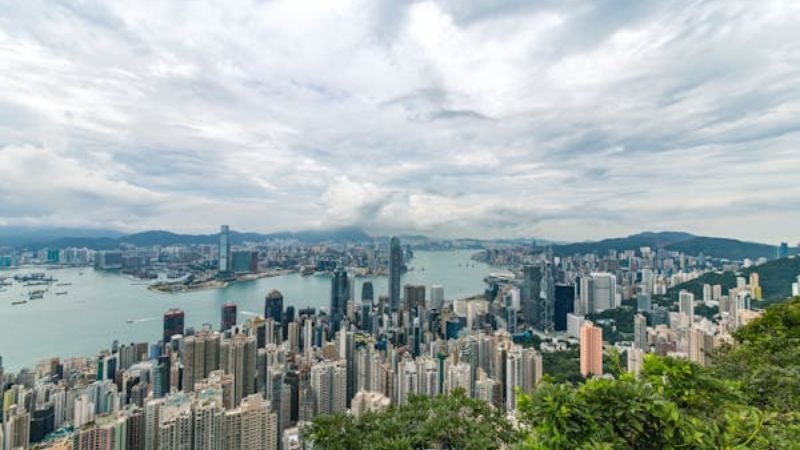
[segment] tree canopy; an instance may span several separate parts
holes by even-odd
[[[508,448],[521,450],[590,449],[797,449],[800,442],[800,297],[786,303],[770,307],[765,314],[736,332],[734,345],[725,346],[715,354],[713,368],[704,368],[685,360],[647,355],[639,379],[628,373],[611,370],[613,376],[574,382],[547,377],[530,396],[521,394],[514,426],[504,413],[479,400],[469,398],[463,391],[431,398],[414,396],[408,404],[355,418],[344,415],[317,418],[306,430],[306,435],[318,449],[471,449]]]

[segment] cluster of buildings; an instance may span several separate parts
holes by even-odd
[[[0,360],[1,450],[24,448],[159,450],[188,449],[304,449],[302,426],[320,415],[348,412],[355,415],[407,402],[412,395],[435,395],[460,390],[513,414],[519,394],[532,392],[544,374],[542,352],[579,347],[581,375],[603,377],[603,355],[611,344],[626,352],[630,371],[639,373],[646,352],[682,357],[706,365],[715,346],[730,339],[731,332],[758,314],[751,310],[751,301],[761,298],[760,279],[755,272],[724,294],[721,285],[704,285],[702,301],[686,290],[679,293],[677,308],[657,305],[654,299],[676,284],[695,278],[709,266],[704,259],[646,248],[632,251],[558,257],[547,251],[509,256],[519,262],[514,273],[490,276],[485,294],[465,299],[445,299],[444,286],[402,284],[405,251],[396,237],[391,239],[385,255],[388,291],[379,295],[369,281],[357,293],[345,263],[325,268],[332,272],[329,307],[319,310],[284,305],[283,294],[274,290],[265,296],[263,313],[239,323],[236,304],[221,304],[219,326],[190,327],[181,309],[170,309],[163,315],[163,333],[157,341],[115,345],[93,358],[52,359],[14,374],[3,374]],[[633,331],[630,342],[604,342],[604,331],[615,326],[602,313],[621,309],[633,314]],[[217,248],[217,271],[234,271],[236,253],[231,251],[227,230],[223,228]],[[695,314],[700,302],[720,310],[714,321]],[[539,351],[530,345],[536,335],[542,341]]]
[[[352,415],[405,403],[414,395],[435,395],[459,389],[511,412],[515,409],[519,393],[531,393],[543,375],[542,357],[536,349],[522,346],[507,329],[495,323],[490,303],[484,297],[446,301],[443,286],[402,284],[403,249],[396,238],[389,245],[389,290],[378,296],[371,283],[364,283],[360,293],[353,292],[352,277],[341,267],[333,272],[329,308],[318,310],[284,305],[284,298],[278,290],[266,294],[263,313],[239,323],[236,304],[222,304],[218,326],[189,327],[184,310],[170,309],[163,315],[163,333],[157,341],[114,345],[93,358],[52,359],[14,374],[0,374],[2,399],[0,449],[35,448],[160,450],[171,449],[303,449],[302,427],[316,416],[349,411]]]

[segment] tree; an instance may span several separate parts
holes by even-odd
[[[443,450],[455,449],[476,450],[495,448],[517,442],[521,437],[502,411],[481,400],[470,398],[460,389],[449,395],[441,395],[434,397],[412,396],[406,405],[394,406],[382,412],[366,413],[357,418],[349,415],[323,416],[316,418],[304,431],[305,438],[313,442],[315,448],[327,450],[357,450],[422,449],[435,448]]]

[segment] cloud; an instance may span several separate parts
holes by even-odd
[[[127,230],[166,228],[182,231],[211,231],[223,221],[238,229],[263,231],[356,224],[374,232],[422,232],[439,236],[532,236],[580,240],[651,229],[677,229],[766,241],[800,240],[796,233],[800,131],[796,118],[800,112],[799,5],[790,1],[641,2],[622,8],[614,1],[523,2],[514,0],[382,2],[362,0],[316,3],[250,0],[178,2],[29,1],[5,5],[0,12],[0,203],[0,223],[109,226]]]

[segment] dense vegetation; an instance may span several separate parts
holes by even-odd
[[[755,272],[759,274],[763,297],[767,300],[784,299],[791,295],[791,286],[800,273],[800,257],[791,257],[771,261],[761,265],[747,268],[736,274],[732,272],[726,272],[722,273],[712,272],[702,275],[696,279],[676,285],[667,292],[667,296],[670,303],[676,301],[681,290],[687,290],[693,293],[697,299],[702,299],[704,284],[721,284],[724,294],[729,289],[736,286],[736,276],[742,276],[748,279],[751,273]]]
[[[602,311],[597,313],[591,313],[587,315],[587,319],[592,321],[597,325],[601,327],[603,331],[603,339],[608,342],[613,344],[622,341],[633,341],[635,308],[628,306],[620,306],[622,307]]]
[[[365,413],[357,418],[342,414],[331,416],[319,416],[305,431],[307,437],[314,442],[314,448],[327,450],[396,449],[426,449],[430,448],[447,449],[480,450],[496,448],[518,442],[522,436],[513,426],[502,411],[494,408],[484,401],[470,398],[460,389],[452,394],[434,397],[412,396],[407,405],[393,406],[386,411]]]
[[[615,238],[592,242],[586,242],[557,245],[553,246],[554,253],[559,256],[566,256],[576,254],[594,253],[599,255],[606,254],[610,251],[618,252],[645,247],[656,249],[661,248],[694,256],[704,255],[710,257],[740,261],[746,258],[754,260],[763,257],[770,259],[775,258],[777,250],[775,246],[765,244],[741,241],[723,238],[695,236],[687,233],[675,232],[662,232],[658,233],[646,232],[622,238]]]
[[[640,379],[620,370],[618,359],[607,364],[612,377],[576,382],[557,382],[548,376],[530,397],[522,396],[517,414],[516,429],[504,415],[477,400],[468,398],[463,392],[434,398],[413,398],[410,404],[355,418],[343,415],[317,418],[305,432],[318,449],[488,449],[507,445],[511,448],[539,450],[554,449],[796,449],[800,440],[800,297],[787,303],[770,307],[763,317],[740,329],[734,336],[736,343],[721,349],[715,357],[714,368],[703,368],[686,361],[648,355]]]

